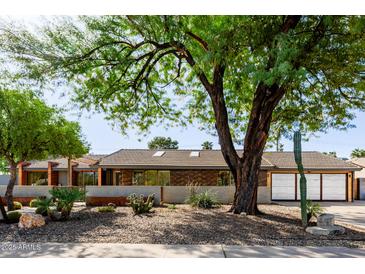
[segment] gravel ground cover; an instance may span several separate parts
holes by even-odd
[[[65,222],[49,222],[46,226],[31,230],[20,230],[16,224],[0,224],[0,242],[81,242],[159,244],[212,244],[247,245],[334,246],[365,247],[365,231],[352,226],[345,226],[347,232],[343,235],[331,236],[315,236],[305,233],[300,226],[299,210],[279,205],[260,205],[259,209],[264,214],[256,216],[235,215],[227,212],[230,206],[223,206],[212,210],[194,209],[187,205],[177,205],[177,209],[169,209],[165,207],[154,208],[154,213],[138,216],[133,215],[131,208],[125,207],[118,207],[115,213],[98,213],[96,207],[78,206],[74,208],[70,220]]]

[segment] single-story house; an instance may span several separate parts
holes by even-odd
[[[145,194],[158,192],[158,200],[177,203],[183,202],[187,194],[187,185],[199,185],[203,190],[210,189],[217,193],[222,202],[229,202],[233,200],[234,186],[233,179],[220,150],[159,150],[137,149],[122,149],[108,155],[88,155],[72,161],[72,186],[84,186],[88,189],[87,200],[91,204],[104,204],[108,202],[124,203],[126,196],[132,192]],[[308,199],[319,201],[351,201],[358,196],[354,191],[354,172],[360,171],[361,167],[334,157],[317,152],[306,151],[302,153],[303,163],[307,179]],[[265,152],[262,158],[259,179],[258,202],[267,203],[274,201],[291,201],[300,200],[299,178],[293,152]],[[31,161],[20,165],[18,171],[18,186],[67,186],[67,159],[61,158],[42,161]],[[242,155],[242,150],[237,152]]]
[[[361,200],[365,200],[365,157],[360,157],[362,158],[355,158],[348,161],[360,167],[362,169],[358,171],[355,171],[354,178],[354,199]]]

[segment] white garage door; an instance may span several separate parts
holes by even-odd
[[[346,200],[346,174],[323,174],[322,177],[323,182],[322,199],[325,200]]]
[[[305,175],[307,182],[307,199],[314,200],[320,200],[320,174],[305,174]],[[300,176],[298,173],[297,180],[297,199],[300,200]]]
[[[295,175],[293,174],[272,174],[272,199],[275,200],[295,200]]]

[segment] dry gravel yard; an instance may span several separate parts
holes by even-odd
[[[81,206],[75,207],[70,220],[65,222],[49,222],[45,227],[26,231],[18,229],[17,225],[0,224],[0,242],[6,241],[11,242],[15,241],[22,242],[82,242],[166,244],[217,244],[240,245],[259,245],[330,246],[365,247],[365,231],[351,226],[346,226],[346,233],[340,236],[320,237],[307,234],[300,228],[299,210],[279,205],[262,205],[258,208],[265,214],[258,216],[235,215],[227,213],[228,205],[212,210],[194,209],[186,205],[178,205],[175,210],[163,207],[155,208],[153,213],[140,216],[134,216],[131,209],[127,207],[118,207],[116,213],[98,213],[95,208],[88,208]]]

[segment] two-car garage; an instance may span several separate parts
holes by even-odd
[[[305,174],[307,182],[307,199],[321,201],[347,201],[347,173],[338,174],[336,173],[309,173]],[[271,173],[271,182],[272,200],[300,200],[300,175],[296,173]]]

